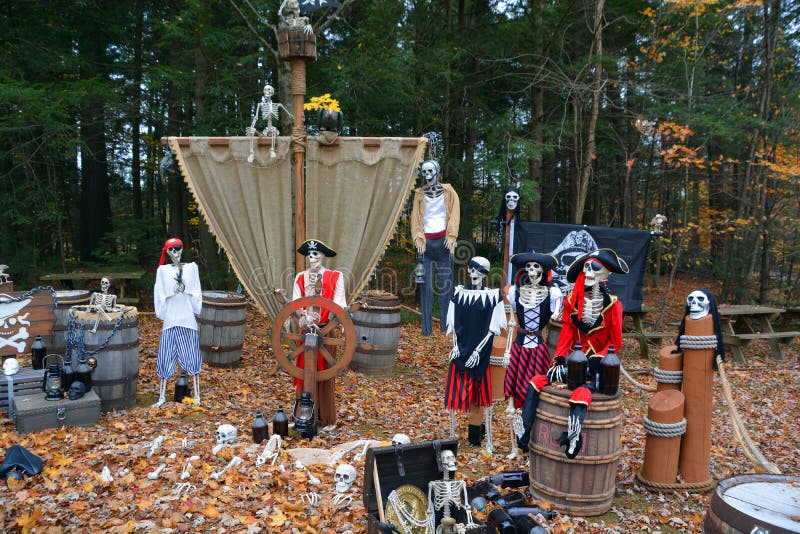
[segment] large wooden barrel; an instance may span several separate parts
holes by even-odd
[[[555,510],[587,516],[601,515],[610,509],[615,491],[615,482],[618,460],[621,455],[620,428],[622,417],[620,394],[609,396],[596,393],[582,426],[583,448],[575,459],[566,458],[564,447],[559,445],[560,436],[567,430],[570,390],[547,385],[542,391],[530,442],[530,490],[534,498],[551,502]]]
[[[555,351],[559,339],[562,326],[562,322],[555,318],[551,318],[547,326],[546,342],[551,354],[555,355]]]
[[[136,403],[136,396],[139,368],[138,310],[134,306],[118,306],[116,311],[108,312],[108,317],[101,317],[96,332],[91,332],[97,316],[96,312],[82,311],[79,305],[72,309],[76,317],[76,327],[81,328],[82,332],[85,352],[90,353],[97,351],[94,355],[98,363],[92,375],[93,389],[101,399],[101,411],[123,410],[133,408]],[[73,367],[78,363],[74,359],[79,355],[73,354]]]
[[[202,295],[203,303],[201,314],[198,319],[200,347],[203,362],[213,366],[222,367],[236,366],[240,363],[245,331],[247,301],[244,295],[226,292],[210,291],[204,291]]]
[[[401,305],[398,297],[390,293],[374,290],[368,292],[360,308],[353,312],[352,319],[355,326],[357,343],[370,344],[372,348],[357,347],[349,367],[353,370],[367,374],[383,374],[391,372],[394,366],[399,342]]]
[[[771,534],[783,534],[800,532],[800,477],[796,476],[764,474],[748,474],[737,476],[720,481],[715,490],[703,524],[703,532],[707,534],[749,534],[753,532],[767,532]]]
[[[87,305],[91,299],[91,293],[87,290],[60,290],[56,292],[57,304],[54,311],[56,319],[47,347],[49,353],[64,355],[66,346],[66,336],[69,320],[71,307],[77,305]]]

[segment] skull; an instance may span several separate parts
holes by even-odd
[[[274,89],[271,85],[267,84],[266,86],[265,84],[263,91],[264,97],[268,98],[266,99],[271,99],[274,94]]]
[[[167,249],[167,253],[174,263],[180,263],[183,248],[179,245],[175,245]]]
[[[539,285],[541,281],[544,270],[542,266],[537,262],[530,261],[525,264],[525,270],[532,285]]]
[[[703,318],[710,312],[710,301],[707,295],[702,290],[693,290],[688,296],[686,301],[689,311],[690,318],[694,320]]]
[[[85,395],[86,391],[86,387],[84,383],[76,380],[70,386],[68,395],[70,400],[75,400],[79,399]]]
[[[337,492],[342,493],[348,491],[355,481],[357,476],[356,468],[349,464],[342,464],[337,467],[334,477],[335,483],[335,488]]]
[[[441,452],[441,461],[443,468],[450,472],[456,472],[456,458],[454,453],[450,449],[446,449]]]
[[[102,292],[107,294],[110,288],[111,284],[110,280],[106,277],[102,277],[100,281],[100,287]]]
[[[410,437],[402,433],[398,433],[393,436],[391,441],[392,445],[407,445],[411,443]]]
[[[7,358],[3,363],[3,371],[4,375],[9,376],[16,374],[19,371],[20,367],[19,361],[15,358]]]
[[[322,252],[315,250],[311,250],[308,252],[307,259],[308,265],[310,270],[315,271],[319,269],[322,265],[325,256]]]
[[[236,440],[237,436],[237,431],[235,427],[229,424],[224,424],[219,426],[215,433],[216,441],[218,445],[228,444],[232,444]]]
[[[484,278],[486,277],[490,267],[489,260],[483,257],[476,256],[471,259],[468,264],[468,271],[472,285],[478,287],[482,287]]]
[[[439,170],[439,164],[434,160],[428,160],[423,162],[421,166],[421,173],[426,185],[429,186],[436,185],[438,182]]]
[[[603,264],[596,260],[592,259],[587,259],[583,266],[583,272],[585,275],[585,279],[584,286],[590,286],[602,282],[608,279],[610,272]]]
[[[505,194],[504,198],[505,200],[507,210],[513,211],[517,208],[519,201],[520,196],[518,192],[512,190]]]

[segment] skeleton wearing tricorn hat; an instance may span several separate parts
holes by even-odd
[[[499,289],[489,289],[484,286],[484,280],[490,269],[489,261],[485,258],[476,256],[469,261],[468,268],[471,284],[467,286],[458,285],[447,309],[447,333],[453,335],[453,345],[449,358],[451,363],[446,381],[445,392],[445,407],[450,413],[450,434],[453,438],[455,411],[472,412],[468,433],[470,444],[480,445],[482,409],[492,407],[491,378],[489,372],[489,365],[493,336],[498,334],[507,325],[502,298]]]
[[[195,316],[200,314],[202,307],[202,294],[197,263],[180,263],[184,245],[179,238],[169,238],[163,246],[154,288],[154,304],[156,315],[163,323],[156,365],[157,375],[161,379],[159,397],[154,406],[158,407],[166,403],[166,382],[174,374],[176,365],[180,364],[182,371],[193,378],[193,390],[195,403],[200,404],[199,379],[202,363],[199,343],[198,324]],[[166,264],[166,257],[171,258],[171,263]]]
[[[293,286],[292,300],[310,296],[319,296],[331,300],[340,307],[347,308],[344,279],[341,272],[325,268],[324,263],[325,258],[336,256],[337,252],[318,239],[308,239],[298,248],[298,252],[307,257],[308,269],[296,275]],[[315,325],[319,327],[327,325],[329,312],[325,309],[312,308],[303,309],[304,316],[300,320],[301,326]],[[335,421],[335,407],[320,406],[320,418],[323,423]],[[318,354],[317,369],[322,371],[327,365],[323,354]],[[320,383],[319,388],[335,388],[334,378]],[[303,383],[302,379],[294,378],[293,382],[298,394],[303,390]],[[304,354],[299,354],[297,361],[297,366],[302,369],[304,365]]]
[[[423,180],[423,186],[415,190],[411,218],[411,235],[417,254],[421,256],[425,272],[425,281],[421,289],[422,334],[427,336],[432,334],[433,276],[436,268],[436,292],[439,298],[441,330],[445,330],[447,307],[453,291],[453,254],[458,236],[460,217],[460,208],[459,197],[451,185],[440,183],[440,166],[436,160],[428,160],[422,163],[420,170]]]
[[[600,249],[579,256],[568,268],[567,281],[575,284],[564,302],[562,317],[563,325],[555,351],[555,357],[552,365],[545,374],[534,376],[528,387],[522,415],[524,431],[518,442],[520,448],[526,452],[541,390],[550,382],[563,382],[566,378],[566,358],[579,341],[589,360],[589,376],[594,376],[599,369],[600,362],[611,346],[619,349],[622,345],[622,326],[623,314],[622,303],[605,288],[610,272],[626,274],[629,270],[626,262],[610,249]],[[585,384],[574,389],[569,401],[570,409],[566,436],[562,436],[562,445],[566,445],[566,455],[572,459],[580,452],[582,445],[581,426],[592,400],[592,384]]]

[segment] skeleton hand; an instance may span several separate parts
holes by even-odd
[[[454,237],[446,237],[445,240],[445,247],[449,252],[453,253],[456,240],[456,238]]]
[[[415,239],[415,246],[418,255],[423,255],[425,251],[426,247],[425,239],[421,239],[417,238],[419,239]]]
[[[546,373],[548,379],[550,383],[556,383],[565,382],[567,374],[567,370],[565,365],[553,365]]]
[[[469,368],[473,368],[477,366],[480,360],[480,355],[477,350],[472,352],[472,353],[465,364],[465,367]]]
[[[257,129],[251,126],[248,126],[245,131],[247,136],[256,136],[259,134],[258,133]]]
[[[181,280],[177,279],[176,278],[176,282],[174,292],[176,294],[184,293],[185,289],[185,285]]]

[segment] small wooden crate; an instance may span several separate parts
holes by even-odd
[[[40,393],[43,395],[42,386],[44,369],[36,370],[29,367],[22,367],[17,374],[9,376],[0,375],[0,410],[8,411],[12,408],[9,415],[13,418],[13,405],[9,405],[9,385],[13,384],[12,397],[15,397]]]
[[[90,391],[81,398],[76,400],[63,399],[56,401],[47,401],[43,392],[39,395],[28,395],[14,398],[14,406],[16,414],[17,433],[23,434],[50,428],[56,428],[66,426],[89,426],[98,424],[100,411],[100,399],[94,391]]]
[[[302,27],[300,28],[283,28],[278,31],[278,43],[281,56],[284,60],[297,59],[303,59],[309,62],[316,61],[316,36],[312,33],[307,35]]]

